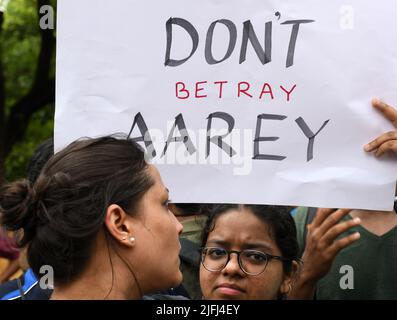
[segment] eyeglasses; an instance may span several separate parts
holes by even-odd
[[[230,260],[230,255],[233,253],[237,254],[238,262],[241,270],[246,274],[255,276],[263,273],[267,266],[268,262],[272,259],[283,261],[290,261],[290,260],[280,256],[276,256],[264,253],[260,251],[254,250],[247,250],[239,251],[231,250],[229,251],[225,249],[217,247],[206,247],[201,249],[201,263],[205,269],[211,272],[218,272],[224,269]]]

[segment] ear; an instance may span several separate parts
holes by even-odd
[[[297,261],[293,261],[291,266],[291,270],[290,273],[284,276],[284,279],[281,285],[280,290],[280,294],[284,295],[288,295],[292,290],[294,284],[296,280],[298,275],[299,265]]]
[[[133,235],[133,231],[132,224],[130,217],[121,207],[115,204],[112,204],[107,208],[105,220],[105,225],[108,231],[115,241],[121,245],[129,247],[133,247],[135,244],[135,239]]]

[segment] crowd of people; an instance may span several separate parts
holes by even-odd
[[[33,157],[25,179],[2,185],[0,193],[0,255],[9,262],[0,266],[0,300],[27,299],[197,299],[244,300],[311,299],[397,299],[397,280],[393,272],[397,263],[397,212],[382,212],[348,209],[311,208],[244,204],[170,204],[169,192],[155,166],[146,163],[143,149],[134,141],[120,137],[107,136],[94,139],[80,139],[54,155],[52,140],[47,141],[39,147]],[[397,153],[397,130],[382,135],[362,148],[378,157],[386,153]],[[376,99],[373,104],[397,129],[397,110]],[[43,266],[53,269],[53,281],[42,281],[48,274],[43,273]],[[343,278],[349,271],[353,270],[353,278]]]

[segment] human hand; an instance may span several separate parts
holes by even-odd
[[[364,150],[368,152],[374,152],[375,156],[379,157],[385,153],[390,152],[397,154],[397,131],[392,131],[385,133],[378,137],[374,140],[364,146]],[[397,110],[391,106],[375,98],[372,102],[373,106],[378,110],[392,123],[395,128],[397,128]]]
[[[339,221],[348,214],[352,210],[344,209],[335,210],[333,209],[318,209],[316,216],[311,224],[307,226],[308,230],[306,240],[306,246],[302,257],[303,265],[301,276],[305,282],[309,282],[313,285],[328,273],[336,256],[340,251],[359,239],[361,235],[357,232],[337,240],[340,235],[361,223],[360,219],[357,218],[341,222]]]

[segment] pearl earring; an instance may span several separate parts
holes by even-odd
[[[131,243],[134,243],[135,242],[135,238],[134,237],[130,237],[129,239]]]

